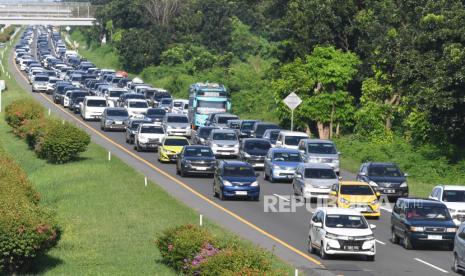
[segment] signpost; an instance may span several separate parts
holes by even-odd
[[[291,131],[293,131],[294,113],[294,109],[298,107],[301,103],[302,101],[298,95],[293,92],[289,94],[283,101],[291,110]]]
[[[0,80],[0,114],[2,110],[2,91],[6,89],[6,87],[5,80]]]

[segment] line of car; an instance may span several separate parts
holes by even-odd
[[[173,100],[168,91],[145,84],[139,78],[129,79],[124,72],[107,69],[99,69],[72,51],[67,50],[59,35],[51,29],[38,28],[37,53],[40,63],[32,57],[30,47],[34,31],[29,27],[23,35],[21,43],[16,46],[15,58],[21,69],[27,73],[34,92],[44,92],[52,95],[54,102],[80,114],[84,120],[99,120],[102,131],[124,131],[126,143],[133,144],[137,151],[155,151],[160,162],[174,162],[177,173],[183,177],[194,174],[213,177],[212,194],[222,200],[235,197],[244,197],[260,201],[260,186],[256,169],[263,169],[264,179],[271,183],[287,181],[291,183],[290,192],[301,200],[323,199],[333,203],[334,207],[317,209],[313,214],[309,229],[308,249],[312,252],[318,251],[322,258],[332,255],[354,254],[367,256],[367,260],[375,261],[376,245],[373,234],[374,225],[368,224],[365,217],[379,218],[381,214],[379,197],[383,195],[396,200],[391,217],[391,240],[395,243],[400,243],[408,250],[421,243],[442,244],[455,251],[454,269],[459,270],[465,266],[465,226],[456,227],[465,219],[465,187],[441,185],[434,188],[429,199],[409,198],[407,176],[395,163],[370,162],[361,164],[356,181],[340,181],[340,153],[332,141],[310,138],[306,133],[282,130],[278,125],[257,120],[241,120],[238,116],[228,113],[211,113],[203,126],[193,131],[187,113],[189,102],[181,99]],[[50,49],[52,45],[57,57]]]

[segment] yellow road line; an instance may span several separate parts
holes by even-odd
[[[215,207],[223,211],[250,227],[299,255],[311,262],[324,268],[321,262],[313,258],[301,251],[264,230],[245,219],[235,213],[213,201],[195,190],[188,185],[157,167],[151,163],[137,155],[127,149],[101,133],[86,123],[68,113],[68,111],[62,107],[56,104],[46,96],[43,94],[39,94],[45,99],[64,112],[70,117],[99,136],[107,141],[125,152],[134,158],[140,161],[166,177],[189,191],[198,197]],[[15,67],[20,76],[27,81],[27,79],[21,71],[20,72],[15,64]]]

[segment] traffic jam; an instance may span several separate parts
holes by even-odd
[[[382,227],[384,240],[396,245],[400,251],[426,247],[430,250],[445,250],[450,261],[442,266],[450,267],[457,272],[465,267],[465,204],[465,187],[457,185],[437,185],[428,198],[409,197],[408,176],[395,163],[381,162],[368,162],[361,164],[357,174],[347,177],[341,166],[340,153],[333,141],[310,137],[307,133],[282,129],[278,124],[249,118],[240,118],[231,112],[233,104],[227,88],[219,83],[201,81],[186,87],[185,99],[175,98],[166,89],[154,87],[137,77],[131,78],[126,72],[108,68],[99,68],[73,50],[69,50],[60,33],[53,27],[27,27],[15,49],[14,61],[31,86],[32,93],[41,93],[85,122],[93,123],[101,132],[123,140],[136,154],[147,154],[164,168],[171,167],[180,178],[202,182],[208,186],[209,197],[239,205],[254,204],[248,202],[261,201],[265,205],[270,203],[270,197],[317,206],[307,216],[306,226],[307,240],[302,242],[309,253],[322,259],[357,256],[366,261],[375,261],[377,245],[383,244],[375,234]],[[299,99],[289,98],[289,106],[295,108]],[[280,212],[276,206],[272,210]]]

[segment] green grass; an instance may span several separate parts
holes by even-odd
[[[6,153],[13,157],[26,172],[30,179],[42,196],[41,203],[55,210],[58,220],[64,231],[58,246],[36,261],[34,273],[54,275],[108,274],[115,275],[175,275],[174,271],[160,262],[160,255],[154,243],[156,235],[168,227],[188,223],[198,223],[198,214],[171,196],[153,182],[144,187],[144,176],[117,158],[108,161],[106,149],[92,143],[79,161],[61,165],[53,165],[37,158],[24,141],[15,137],[3,119],[3,112],[0,116],[0,142]],[[4,95],[4,103],[9,104],[13,99],[31,97],[12,80],[7,80],[8,90]],[[203,225],[220,237],[239,239],[229,232],[212,223],[207,219]],[[285,263],[273,257],[274,267],[288,270],[290,275],[291,269]],[[240,240],[246,246],[252,246],[251,242]]]

